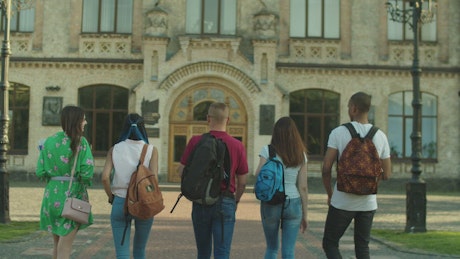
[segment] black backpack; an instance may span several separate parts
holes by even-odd
[[[181,192],[171,212],[173,211],[179,200],[184,195],[188,200],[199,203],[203,205],[212,205],[219,199],[222,193],[221,185],[224,180],[228,188],[230,180],[229,173],[229,157],[226,145],[222,140],[217,138],[209,133],[204,133],[201,138],[190,155],[183,170],[181,180]]]

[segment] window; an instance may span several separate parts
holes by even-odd
[[[193,120],[196,121],[207,121],[207,117],[209,108],[212,103],[211,101],[205,101],[207,102],[202,102],[197,105],[193,108]]]
[[[133,0],[83,0],[83,17],[82,32],[85,33],[132,33],[133,7]]]
[[[315,38],[338,39],[340,36],[340,0],[290,0],[290,37],[309,38]]]
[[[9,94],[9,124],[8,135],[10,147],[9,154],[27,154],[28,148],[29,130],[29,113],[30,91],[29,87],[16,83],[10,83]]]
[[[79,90],[79,104],[85,111],[86,119],[88,123],[85,129],[85,134],[92,147],[93,153],[97,156],[105,155],[106,151],[114,144],[117,142],[120,136],[125,117],[128,113],[128,100],[129,94],[128,90],[120,87],[108,85],[85,86]]]
[[[388,138],[392,155],[392,157],[405,158],[410,158],[412,153],[410,136],[412,132],[413,124],[413,111],[412,104],[413,95],[412,91],[405,91],[392,94],[389,97],[388,124]],[[421,93],[422,103],[422,158],[426,158],[437,159],[437,100],[436,96],[426,93]]]
[[[186,33],[193,34],[206,34],[229,35],[236,35],[236,0],[187,0]]]
[[[302,90],[291,93],[290,98],[290,116],[296,123],[296,124],[310,155],[323,156],[327,148],[327,139],[331,130],[339,125],[340,99],[339,94],[333,92],[317,89]]]
[[[16,10],[16,6],[12,4],[12,10],[10,18],[10,31],[15,32],[32,32],[34,31],[35,9],[36,8],[32,8],[21,10],[18,13]],[[1,31],[4,31],[5,25],[5,21],[3,15],[3,11],[1,15],[2,16],[1,23]]]
[[[391,15],[387,14],[388,24],[388,39],[396,41],[413,40],[414,38],[414,33],[409,24],[412,23],[412,20],[407,23],[402,23],[391,20]],[[419,38],[421,41],[432,42],[436,41],[437,36],[436,35],[436,20],[431,21],[433,22],[421,25],[421,29],[419,32]],[[397,3],[400,9],[404,10],[408,10],[412,8],[409,2],[402,2],[394,0],[388,0],[395,7]],[[426,4],[422,5],[422,9],[428,9],[428,5]]]

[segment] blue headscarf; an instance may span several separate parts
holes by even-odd
[[[144,128],[139,129],[139,128],[138,124],[141,119],[141,117],[139,117],[136,121],[132,121],[130,115],[128,115],[128,120],[130,125],[126,132],[120,136],[119,142],[123,141],[127,139],[131,136],[133,135],[137,137],[137,139],[142,140],[146,143],[149,144],[148,139]]]

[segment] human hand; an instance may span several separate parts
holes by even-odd
[[[114,195],[112,194],[113,195],[109,196],[108,201],[109,204],[112,204],[114,199]]]
[[[304,217],[301,221],[300,228],[301,233],[305,233],[305,231],[307,228],[308,224],[306,219]]]

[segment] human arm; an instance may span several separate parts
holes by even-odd
[[[240,200],[245,190],[247,181],[247,172],[246,174],[238,175],[236,177],[236,187],[235,200],[237,204]]]
[[[255,176],[257,179],[258,174],[259,174],[262,167],[266,162],[267,161],[266,158],[265,158],[261,156],[259,156],[260,160],[259,158],[259,163],[257,168],[255,172]]]
[[[111,191],[110,175],[112,171],[113,167],[113,163],[112,158],[113,146],[108,152],[106,158],[105,164],[103,169],[101,179],[102,177],[102,183],[104,187],[104,191],[108,197],[109,204],[113,202],[113,195]]]
[[[302,205],[302,218],[300,228],[301,233],[304,233],[307,228],[308,224],[307,218],[308,206],[308,194],[307,167],[307,163],[304,163],[300,169],[298,175],[298,179],[297,183],[299,192],[300,194]]]
[[[45,150],[41,150],[39,156],[37,163],[36,170],[36,176],[41,180],[48,181],[49,177],[49,175],[47,175],[45,168],[45,156],[46,158]]]
[[[180,164],[179,164],[176,169],[177,174],[181,177],[182,177],[183,170],[185,166],[186,165]]]
[[[81,143],[79,147],[80,149],[78,156],[78,164],[76,169],[75,169],[77,174],[78,171],[78,176],[80,181],[84,184],[88,185],[89,187],[92,183],[92,181],[94,174],[94,159],[92,154],[91,147],[86,139],[87,138],[82,137],[81,139]]]
[[[322,169],[322,179],[324,187],[328,196],[327,203],[329,206],[331,200],[333,189],[332,191],[331,180],[332,176],[331,175],[332,166],[334,162],[337,158],[338,150],[330,147],[328,147],[326,153],[324,157]]]
[[[153,147],[152,151],[151,160],[150,158],[149,168],[153,173],[158,182],[158,151],[156,147]]]
[[[390,159],[391,158],[381,159],[383,172],[382,176],[382,180],[386,180],[390,178],[392,173],[391,168],[391,161]]]

